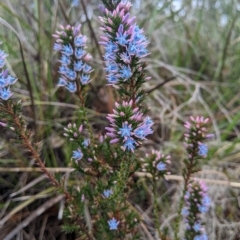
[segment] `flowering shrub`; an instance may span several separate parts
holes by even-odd
[[[207,212],[211,203],[209,196],[208,198],[207,188],[204,182],[193,181],[193,182],[188,185],[184,197],[185,206],[182,210],[182,214],[185,222],[186,224],[185,239],[203,240],[208,239],[204,227],[202,223],[202,217],[201,215]]]
[[[185,166],[186,166],[183,170],[183,175],[185,182],[185,186],[186,188],[188,184],[190,179],[190,175],[198,170],[200,162],[199,160],[207,156],[208,150],[207,145],[203,143],[205,141],[213,136],[212,134],[207,134],[207,129],[206,125],[209,120],[208,118],[200,117],[198,116],[195,118],[191,116],[189,121],[187,121],[184,125],[187,131],[188,132],[184,134],[185,136],[185,140],[184,144],[188,154],[188,158],[184,160]]]
[[[106,135],[112,138],[111,143],[121,142],[122,148],[125,152],[125,150],[134,152],[135,147],[140,145],[141,141],[142,140],[146,139],[146,136],[153,133],[151,126],[153,125],[153,121],[148,117],[143,117],[143,113],[140,112],[138,107],[133,108],[133,102],[131,99],[130,102],[125,102],[124,100],[122,104],[115,103],[116,109],[113,110],[113,114],[108,114],[108,118],[111,127],[107,127],[106,130],[108,131]]]
[[[146,154],[145,158],[143,159],[142,160],[142,171],[145,172],[150,173],[152,174],[152,178],[157,180],[160,177],[164,177],[164,175],[168,175],[172,173],[170,173],[170,169],[171,159],[170,161],[171,156],[169,155],[166,156],[162,153],[160,151],[152,150],[151,154]]]
[[[136,194],[137,187],[134,182],[140,171],[148,179],[150,188],[153,193],[154,219],[153,224],[158,233],[158,237],[164,239],[167,235],[160,231],[159,216],[161,212],[158,199],[158,189],[160,181],[165,181],[166,177],[171,174],[171,156],[157,150],[148,151],[142,158],[139,150],[149,135],[153,134],[153,121],[148,115],[143,103],[145,96],[143,89],[143,83],[151,78],[145,76],[145,69],[147,65],[143,58],[149,54],[147,48],[148,42],[143,30],[137,25],[135,17],[131,17],[130,11],[131,3],[126,0],[110,1],[104,0],[104,6],[100,7],[102,14],[101,19],[103,35],[100,42],[104,49],[104,57],[107,84],[112,86],[117,90],[115,108],[107,117],[109,124],[104,135],[96,134],[89,122],[85,104],[86,87],[91,81],[90,73],[94,70],[88,63],[92,56],[87,51],[87,37],[82,34],[81,25],[61,27],[53,36],[56,40],[53,48],[59,53],[59,80],[57,86],[63,86],[71,93],[76,94],[81,103],[81,124],[69,123],[64,129],[64,135],[71,150],[71,165],[79,182],[75,181],[72,185],[66,186],[60,178],[49,173],[49,172],[40,156],[40,149],[33,141],[32,134],[27,128],[21,114],[21,104],[11,101],[12,94],[10,87],[18,79],[9,75],[7,70],[3,70],[0,76],[0,107],[2,119],[7,119],[8,123],[0,123],[4,127],[9,125],[22,142],[23,146],[30,152],[32,157],[48,177],[58,193],[64,195],[66,202],[64,210],[64,220],[63,231],[68,232],[75,232],[83,239],[136,239],[140,239],[139,228],[144,219],[132,205],[131,194]],[[208,239],[201,218],[201,214],[206,213],[210,205],[210,201],[205,184],[192,179],[192,175],[200,169],[201,165],[200,160],[206,157],[208,153],[208,148],[205,141],[213,135],[207,135],[207,125],[208,119],[201,117],[191,117],[185,125],[186,130],[184,143],[187,153],[182,172],[184,182],[182,197],[179,206],[178,219],[174,219],[175,229],[175,239],[179,239],[179,224],[182,219],[185,223],[185,239]],[[0,68],[4,68],[4,61],[7,56],[4,52],[0,50]],[[73,1],[74,6],[78,1]]]
[[[90,54],[86,52],[86,45],[87,37],[81,34],[81,24],[76,27],[72,27],[69,25],[65,27],[60,26],[61,30],[56,32],[57,33],[52,36],[56,38],[56,42],[54,45],[54,50],[59,51],[61,55],[59,61],[61,64],[59,68],[59,73],[62,75],[59,79],[58,86],[62,86],[67,88],[69,92],[73,93],[77,92],[83,105],[84,103],[83,90],[84,92],[86,86],[90,81],[90,74],[93,70],[91,66],[86,63],[92,58]]]

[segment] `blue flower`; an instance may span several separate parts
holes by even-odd
[[[136,130],[135,128],[134,134],[135,136],[141,139],[145,139],[145,137],[153,132],[151,128],[147,125],[142,125],[142,126],[137,128]]]
[[[131,61],[131,56],[126,52],[124,53],[123,53],[120,55],[121,59],[124,63],[129,64]]]
[[[122,126],[122,128],[119,128],[119,132],[121,135],[121,137],[130,137],[131,135],[131,133],[132,127],[127,124],[129,123],[123,123]]]
[[[111,53],[112,55],[112,52],[116,52],[118,49],[118,48],[117,44],[114,43],[110,41],[106,44],[105,49],[107,53]]]
[[[121,46],[126,46],[126,45],[128,42],[127,38],[128,36],[129,35],[125,34],[120,33],[119,35],[118,33],[116,39]]]
[[[76,48],[75,52],[75,56],[77,59],[81,59],[86,53],[86,51],[81,48]]]
[[[207,206],[211,205],[211,200],[208,196],[204,196],[202,200],[202,204],[206,206]]]
[[[92,70],[91,66],[90,66],[86,64],[83,66],[83,72],[86,73],[90,73]]]
[[[131,150],[133,152],[135,148],[134,144],[136,144],[135,140],[131,138],[127,138],[125,141],[123,146],[124,150],[128,149],[126,150]]]
[[[116,84],[118,81],[118,79],[116,75],[108,75],[107,78],[109,84]]]
[[[3,68],[5,64],[5,59],[7,55],[6,56],[4,52],[0,50],[0,68]]]
[[[206,234],[202,234],[201,236],[201,240],[208,240],[208,236]]]
[[[70,92],[75,93],[77,91],[77,87],[75,82],[68,82],[66,86],[66,87],[69,91]]]
[[[182,216],[184,216],[185,217],[189,215],[189,211],[188,208],[184,207],[181,212]]]
[[[80,149],[73,151],[72,154],[72,158],[76,160],[81,160],[83,156],[83,154]]]
[[[147,125],[151,125],[151,127],[154,123],[150,117],[148,115],[144,120],[145,124]]]
[[[115,63],[108,62],[107,65],[107,67],[105,69],[107,73],[111,73],[110,72],[114,73],[118,72],[118,65]]]
[[[5,59],[8,55],[7,54],[6,55],[4,51],[0,50],[0,68],[3,68],[5,64]]]
[[[153,129],[152,131],[151,126],[150,124],[147,125],[145,121],[144,124],[136,129],[135,128],[134,135],[137,137],[141,139],[143,139],[148,135],[153,133]]]
[[[0,88],[2,88],[6,87],[9,83],[9,79],[5,76],[3,75],[5,75],[3,71],[0,75]]]
[[[76,47],[80,47],[85,45],[85,41],[86,39],[81,36],[76,36],[74,40],[74,44]]]
[[[90,143],[90,139],[85,139],[82,143],[84,147],[88,147]]]
[[[5,101],[7,101],[13,94],[10,89],[10,85],[13,85],[17,80],[17,78],[13,77],[12,76],[8,74],[8,69],[4,70],[0,73],[0,98]],[[5,63],[5,58],[8,56],[4,51],[0,50],[0,69],[4,67]]]
[[[66,86],[67,84],[67,82],[65,78],[61,77],[60,76],[59,81],[57,85],[58,86]]]
[[[143,139],[145,137],[144,128],[140,127],[135,130],[134,131],[134,135],[139,138]]]
[[[198,154],[199,156],[203,156],[203,157],[207,156],[208,150],[208,148],[206,144],[201,144],[203,143],[199,144],[198,149]]]
[[[129,66],[124,66],[120,69],[119,73],[120,71],[121,77],[122,78],[125,80],[128,80],[132,75],[132,74],[131,70]]]
[[[136,55],[140,58],[146,56],[148,54],[148,50],[143,46],[140,45],[137,49],[137,51]]]
[[[110,230],[117,230],[118,224],[119,226],[119,221],[118,221],[113,217],[112,219],[108,221],[108,223]]]
[[[0,98],[5,101],[9,99],[13,94],[10,90],[10,88],[4,88],[0,89]]]
[[[64,45],[62,51],[62,53],[68,56],[74,55],[73,54],[73,49],[71,45],[69,43],[68,45]]]
[[[146,37],[142,34],[141,35],[140,31],[135,31],[134,37],[133,40],[135,43],[140,42],[146,41]]]
[[[62,45],[57,43],[54,43],[54,45],[53,49],[56,51],[61,51],[62,49]]]
[[[74,70],[77,71],[82,71],[84,65],[83,61],[79,60],[81,61],[78,61],[74,62]]]
[[[138,25],[135,25],[134,31],[135,33],[139,33],[140,31],[140,29]]]
[[[185,192],[185,197],[188,198],[190,197],[190,192],[188,191]]]
[[[200,231],[202,226],[201,225],[200,223],[195,222],[193,226],[193,228],[195,232],[199,232]]]
[[[193,240],[201,240],[201,236],[200,235],[196,235],[198,236],[195,236]]]
[[[71,6],[72,5],[74,7],[75,7],[79,5],[79,0],[72,0]]]
[[[195,236],[193,240],[208,240],[208,236],[206,234],[203,234]]]
[[[201,204],[198,208],[198,210],[202,213],[206,213],[208,210],[209,209],[208,206],[202,205]]]
[[[5,60],[0,58],[0,68],[4,68],[3,67],[5,64]]]
[[[109,61],[113,61],[115,59],[115,55],[111,54],[113,53],[106,52],[103,57],[106,62]],[[107,63],[106,64],[107,66]]]
[[[71,62],[70,57],[66,55],[62,55],[60,61],[63,65],[69,65]]]
[[[138,46],[132,43],[130,43],[127,49],[128,53],[131,55],[136,55],[138,51],[137,47]]]
[[[103,191],[103,195],[105,198],[109,198],[111,194],[112,196],[113,192],[111,189],[107,189]]]
[[[8,75],[7,78],[9,80],[7,80],[9,83],[9,85],[13,85],[18,79],[14,77],[13,77],[10,75]]]
[[[59,73],[64,74],[66,74],[67,70],[68,72],[68,67],[64,65],[63,65],[59,67]]]
[[[68,79],[69,77],[69,79],[74,81],[76,79],[77,75],[75,71],[71,69],[68,68],[65,74]]]
[[[84,85],[88,84],[90,80],[90,76],[88,75],[82,74],[81,77],[81,83]]]
[[[156,167],[159,171],[163,171],[166,170],[166,164],[162,162],[159,162]]]

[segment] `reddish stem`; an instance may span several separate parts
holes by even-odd
[[[61,188],[61,186],[57,181],[50,173],[46,168],[37,151],[33,146],[29,139],[29,134],[26,134],[26,132],[22,126],[22,125],[19,118],[14,112],[11,106],[7,103],[6,106],[6,108],[4,108],[5,111],[12,116],[15,127],[17,128],[20,135],[23,141],[24,146],[30,151],[33,157],[36,161],[38,165],[39,165],[41,169],[48,177],[51,181],[53,185],[59,188]],[[71,199],[71,197],[69,193],[64,190],[64,193],[67,199]]]

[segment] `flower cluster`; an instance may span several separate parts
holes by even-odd
[[[201,218],[204,213],[208,212],[211,202],[211,201],[208,195],[208,189],[204,182],[202,181],[194,181],[189,184],[184,196],[185,207],[182,210],[182,215],[186,224],[185,237],[186,240],[194,239],[195,240],[206,240],[208,239],[206,233],[205,235],[205,230]]]
[[[110,122],[110,127],[106,127],[107,133],[106,135],[112,138],[111,143],[121,142],[123,150],[131,151],[133,152],[136,146],[140,145],[141,141],[142,140],[146,139],[146,136],[153,133],[153,130],[151,129],[153,122],[150,117],[144,117],[142,112],[141,114],[138,107],[133,109],[133,101],[131,100],[128,102],[123,101],[122,104],[115,103],[116,109],[113,110],[113,114],[108,114],[107,118]]]
[[[129,84],[130,80],[134,82],[135,85],[138,81],[142,81],[146,80],[143,75],[144,64],[139,60],[149,54],[147,48],[148,42],[146,38],[143,34],[143,30],[135,23],[135,17],[130,18],[129,8],[130,10],[131,4],[129,1],[121,1],[116,7],[114,11],[109,11],[106,7],[101,9],[103,13],[104,17],[99,17],[103,25],[101,29],[102,29],[105,35],[100,37],[102,41],[99,43],[104,46],[105,50],[104,61],[105,59],[107,78],[108,84],[113,85],[124,83]]]
[[[191,116],[189,121],[186,122],[184,126],[187,130],[187,133],[183,134],[185,135],[185,143],[184,143],[189,154],[190,158],[194,156],[196,154],[195,151],[197,152],[198,156],[202,157],[206,157],[208,152],[208,148],[206,144],[203,143],[203,141],[212,137],[212,134],[207,134],[207,130],[206,125],[209,120],[208,118],[200,117],[198,116],[195,118]]]
[[[74,27],[69,25],[65,27],[61,26],[60,25],[61,31],[58,31],[52,36],[56,38],[56,42],[54,45],[54,50],[59,51],[61,54],[59,61],[62,64],[59,68],[59,73],[62,75],[59,79],[58,86],[62,86],[66,87],[69,91],[73,93],[81,90],[84,86],[90,82],[90,76],[89,74],[93,71],[91,66],[86,63],[91,59],[91,55],[85,51],[86,45],[87,37],[80,33],[81,25]]]
[[[8,74],[8,70],[6,69],[7,70],[2,70],[2,72],[0,72],[0,99],[7,101],[13,94],[10,89],[10,86],[14,84],[17,80],[17,78],[13,77],[12,76]],[[5,51],[0,50],[0,69],[2,69],[5,65],[5,60],[8,55],[4,52]]]
[[[207,130],[208,131],[206,126],[209,120],[208,118],[200,117],[199,116],[195,117],[195,118],[191,116],[189,121],[187,121],[184,125],[187,131],[184,135],[185,135],[185,140],[184,145],[188,153],[188,158],[184,160],[185,166],[183,169],[184,184],[186,188],[188,184],[190,179],[191,174],[197,171],[198,171],[199,165],[200,162],[198,160],[203,158],[207,156],[208,150],[207,144],[202,143],[206,140],[212,137],[214,135],[210,134],[207,134]]]
[[[88,162],[92,162],[94,158],[95,160],[94,152],[89,150],[90,143],[90,139],[89,138],[84,136],[83,131],[83,125],[80,125],[80,127],[78,129],[75,123],[73,124],[69,123],[67,127],[68,128],[64,128],[65,131],[64,136],[69,138],[69,140],[77,143],[78,144],[78,148],[72,152],[72,159],[76,161],[77,162],[83,158],[85,156]]]
[[[161,176],[167,175],[171,174],[169,170],[169,166],[171,163],[171,159],[170,155],[166,155],[166,156],[162,153],[160,151],[152,150],[151,154],[146,154],[146,157],[142,160],[143,162],[142,167],[142,171],[145,172],[151,173],[154,178],[157,179]]]

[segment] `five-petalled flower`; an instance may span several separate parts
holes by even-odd
[[[83,155],[82,151],[79,149],[78,149],[72,152],[72,158],[77,161],[82,159]]]
[[[108,221],[109,229],[112,230],[117,230],[119,224],[119,220],[118,222],[114,217]]]

